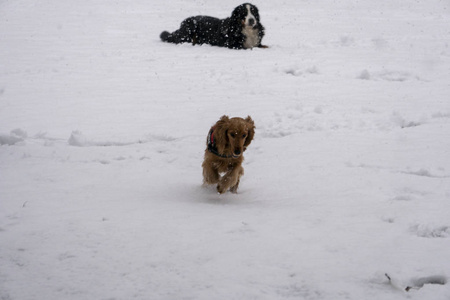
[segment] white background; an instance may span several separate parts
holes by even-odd
[[[450,285],[428,284],[405,293],[404,287],[420,285],[420,280],[449,281],[450,261],[450,2],[434,0],[256,1],[266,33],[263,42],[269,49],[231,50],[219,47],[165,44],[158,39],[162,30],[175,31],[184,18],[202,14],[225,18],[241,2],[218,0],[208,1],[0,0],[0,300],[55,299],[356,299],[450,299]],[[255,139],[245,154],[244,173],[238,194],[216,195],[214,187],[202,187],[201,165],[208,129],[224,114],[234,117],[251,115],[257,127]],[[394,280],[389,284],[385,272]]]

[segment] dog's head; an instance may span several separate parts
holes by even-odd
[[[234,22],[236,22],[244,27],[248,27],[252,28],[258,25],[260,21],[259,13],[257,7],[249,3],[244,3],[235,8],[233,12],[231,17]]]
[[[255,133],[255,129],[254,122],[250,116],[245,119],[237,117],[233,118],[229,118],[229,117],[225,115],[216,123],[214,131],[215,131],[216,145],[219,153],[226,154],[226,151],[235,158],[239,158],[251,142],[253,138]]]

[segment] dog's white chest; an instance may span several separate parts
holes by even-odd
[[[245,37],[245,40],[243,45],[245,49],[250,49],[259,45],[260,41],[259,33],[257,29],[253,29],[255,28],[249,26],[245,26],[242,31],[242,33]]]

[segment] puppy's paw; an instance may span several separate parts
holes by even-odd
[[[217,192],[220,194],[222,194],[226,192],[228,190],[220,184],[218,184],[217,187]]]
[[[234,194],[237,194],[238,184],[236,184],[236,185],[230,188],[230,192]]]

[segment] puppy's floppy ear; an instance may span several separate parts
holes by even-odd
[[[244,143],[244,151],[245,151],[247,146],[250,144],[254,137],[255,131],[255,127],[254,122],[250,116],[248,116],[245,120],[248,130],[248,135]]]
[[[215,141],[217,149],[220,154],[224,154],[225,149],[228,143],[227,129],[228,129],[230,120],[228,116],[224,115],[220,118],[220,119],[214,126],[214,133]]]
[[[231,16],[228,20],[231,22],[229,22],[228,31],[227,35],[236,37],[240,35],[241,33],[242,28],[243,24],[243,20],[244,10],[246,10],[245,6],[243,5],[244,4],[240,5],[234,9]]]
[[[232,13],[230,19],[234,22],[239,22],[242,20],[240,20],[243,14],[242,13],[244,10],[245,9],[243,4],[238,6],[232,11]]]
[[[255,17],[257,22],[259,23],[260,21],[259,11],[257,7],[253,5],[253,11],[252,13]]]

